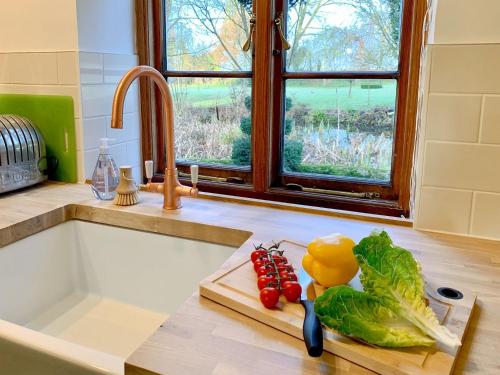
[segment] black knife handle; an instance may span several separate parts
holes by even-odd
[[[300,300],[301,304],[304,306],[305,312],[305,316],[303,326],[303,333],[304,339],[306,346],[308,352],[311,357],[318,357],[322,355],[323,349],[323,336],[322,327],[320,322],[315,313],[314,308],[314,302],[310,300]]]

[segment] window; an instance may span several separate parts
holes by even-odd
[[[414,0],[170,0],[149,2],[138,1],[138,31],[141,63],[149,63],[162,71],[170,85],[174,100],[177,163],[181,178],[187,178],[190,164],[199,163],[202,190],[265,199],[398,216],[408,215],[411,162],[413,149],[423,6]],[[148,149],[154,143],[158,178],[165,166],[161,118],[157,108],[156,122],[144,115],[143,150],[146,157],[150,156]],[[147,108],[152,100],[143,94],[142,104]],[[242,48],[250,37],[252,46],[246,52]]]

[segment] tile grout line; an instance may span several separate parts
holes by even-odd
[[[60,85],[61,83],[60,70],[60,66],[59,55],[56,51],[55,55],[56,59],[55,58],[56,64],[56,71],[57,81],[57,85]]]
[[[428,139],[427,142],[443,144],[463,145],[476,146],[485,146],[500,147],[500,144],[496,143],[480,143],[476,142],[456,141],[444,140]]]
[[[484,117],[485,107],[486,95],[483,95],[481,101],[481,105],[479,123],[479,127],[477,141],[478,144],[485,144],[480,140],[482,140],[483,126]]]
[[[449,186],[445,186],[431,185],[424,184],[423,183],[422,188],[430,188],[444,190],[448,190],[466,192],[472,192],[490,194],[496,195],[500,195],[500,191],[495,191],[479,189],[465,188],[458,188]]]
[[[470,205],[470,211],[471,209],[469,216],[469,222],[467,234],[469,234],[469,236],[472,232],[472,226],[474,218],[474,214],[476,202],[476,196],[477,192],[475,191],[472,192],[472,197]]]

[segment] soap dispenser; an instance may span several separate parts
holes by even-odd
[[[92,190],[96,198],[100,200],[112,200],[115,196],[116,192],[115,191],[119,182],[119,171],[109,151],[109,142],[112,139],[106,138],[101,138],[100,140],[101,144],[99,150],[99,155],[94,170],[92,178]]]

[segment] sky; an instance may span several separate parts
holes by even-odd
[[[353,7],[342,5],[331,4],[323,7],[320,13],[320,16],[315,18],[311,24],[311,28],[314,29],[320,28],[325,25],[331,26],[344,27],[351,25],[355,20],[355,10]],[[204,44],[210,44],[216,41],[215,36],[206,32],[205,30],[200,30],[200,26],[198,22],[194,22],[191,24],[194,32],[193,34],[197,36],[197,39]],[[216,15],[222,17],[217,20],[218,28],[224,22],[223,13]],[[195,18],[194,13],[187,8],[185,10],[190,18]],[[292,23],[295,19],[296,14],[294,11],[289,11]]]

